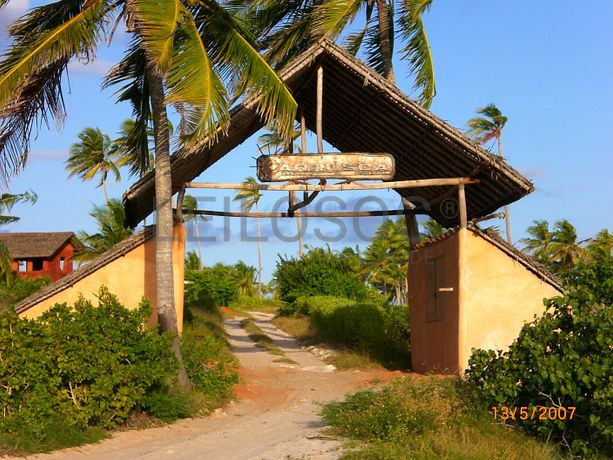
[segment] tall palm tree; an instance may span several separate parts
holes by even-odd
[[[98,128],[87,127],[81,131],[78,135],[79,142],[72,145],[69,152],[69,158],[65,161],[66,168],[69,172],[69,178],[76,176],[80,177],[83,181],[92,180],[98,175],[100,181],[98,187],[102,186],[105,198],[105,202],[109,202],[109,197],[106,184],[108,174],[112,173],[115,177],[116,182],[120,180],[120,172],[116,160],[115,152],[110,137]]]
[[[246,264],[242,261],[240,261],[234,265],[234,268],[236,275],[239,287],[240,293],[245,296],[253,296],[254,290],[254,285],[256,270],[255,268]]]
[[[84,231],[78,232],[77,238],[82,245],[82,247],[73,258],[80,262],[88,261],[109,250],[116,244],[133,235],[133,230],[126,227],[125,220],[125,213],[124,208],[120,200],[116,199],[112,199],[107,202],[105,206],[95,206],[90,215],[96,222],[98,229],[96,233],[91,234]]]
[[[597,259],[605,259],[613,257],[613,236],[606,228],[598,233],[595,237],[590,240],[586,248],[587,254],[588,252],[590,258]]]
[[[204,217],[193,213],[189,215],[189,211],[194,211],[198,209],[198,204],[196,198],[190,195],[184,195],[183,208],[188,211],[188,216],[183,219],[186,221],[193,220],[194,222],[195,235],[197,243],[198,257],[199,265],[197,270],[202,270],[202,252],[201,243],[199,235],[199,221],[207,221]]]
[[[486,106],[476,110],[480,116],[472,118],[468,122],[468,135],[481,144],[486,144],[495,139],[497,146],[497,154],[499,158],[503,158],[502,145],[502,130],[507,122],[507,117],[503,115],[501,111],[497,108],[495,104],[491,103]],[[510,222],[510,209],[509,205],[505,205],[505,220],[507,241],[512,245],[512,240]]]
[[[255,207],[256,212],[259,212],[259,201],[262,196],[261,192],[258,189],[255,188],[251,189],[241,189],[237,190],[233,199],[235,201],[240,201],[240,207],[245,212],[250,212]],[[261,231],[259,219],[256,218],[258,251],[258,272],[257,276],[258,284],[258,295],[262,297],[262,263],[261,240]],[[243,184],[254,186],[258,184],[255,178],[250,176],[243,181]]]
[[[21,218],[9,214],[14,206],[19,203],[27,203],[34,204],[37,199],[37,195],[32,192],[25,192],[21,194],[14,194],[4,193],[0,195],[0,227],[17,221]],[[12,269],[12,258],[6,246],[3,242],[0,242],[0,276],[9,284],[13,276]]]
[[[29,146],[30,133],[33,126],[53,118],[60,125],[65,115],[62,94],[62,78],[71,59],[94,60],[98,46],[112,38],[116,18],[124,20],[133,40],[123,60],[111,71],[107,83],[123,83],[118,99],[131,102],[135,118],[144,131],[148,125],[144,121],[152,119],[155,149],[157,312],[161,331],[171,331],[175,336],[173,348],[178,358],[182,362],[173,292],[172,251],[173,221],[171,195],[170,141],[166,104],[183,104],[189,131],[186,141],[195,142],[218,128],[228,129],[229,92],[234,99],[247,90],[260,93],[259,112],[267,122],[278,119],[283,132],[291,131],[297,104],[282,81],[256,49],[254,42],[237,18],[233,5],[210,0],[195,3],[188,0],[118,0],[60,1],[34,8],[12,25],[9,31],[13,42],[0,63],[0,156],[5,174],[15,174],[23,167]],[[180,385],[189,386],[187,376],[182,366],[179,373]],[[11,0],[0,0],[1,9]],[[208,136],[210,143],[215,136]]]
[[[524,245],[523,250],[533,256],[536,260],[545,265],[549,264],[550,260],[550,251],[549,247],[552,239],[552,234],[547,220],[534,220],[531,226],[530,225],[526,231],[529,237],[521,239],[520,243]]]
[[[422,223],[424,231],[422,234],[422,240],[427,240],[439,236],[443,235],[445,231],[445,227],[444,227],[439,223],[435,220],[431,218],[430,218]]]
[[[585,241],[578,241],[575,227],[567,220],[564,219],[555,223],[551,238],[551,241],[549,245],[550,259],[555,272],[559,273],[563,273],[572,269],[580,260],[586,256],[586,250],[581,246]]]
[[[399,49],[399,57],[406,61],[410,72],[415,78],[416,99],[426,107],[430,106],[435,95],[434,68],[429,44],[421,17],[430,9],[432,0],[403,0],[399,6],[392,0],[269,0],[264,2],[260,0],[243,0],[242,3],[251,7],[247,20],[253,27],[257,36],[263,37],[260,41],[270,61],[280,66],[284,65],[314,42],[325,36],[334,40],[345,36],[344,46],[355,55],[363,49],[367,63],[391,82],[395,83],[393,60],[395,48]],[[346,34],[349,29],[357,31]]]

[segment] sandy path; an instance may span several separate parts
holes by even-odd
[[[255,347],[240,325],[240,319],[229,319],[225,323],[230,342],[241,363],[241,372],[244,382],[236,388],[237,401],[209,417],[181,420],[172,425],[138,431],[117,432],[112,438],[96,444],[30,457],[34,459],[86,459],[90,460],[105,459],[256,459],[260,460],[295,459],[337,459],[340,452],[340,442],[321,435],[322,422],[318,414],[322,402],[340,398],[347,393],[369,385],[373,379],[387,380],[400,374],[389,372],[335,371],[312,354],[302,350],[297,342],[271,324],[272,314],[252,313],[256,322],[299,366],[273,362],[278,358]]]

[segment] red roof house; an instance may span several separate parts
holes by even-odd
[[[0,234],[0,241],[5,244],[13,260],[13,271],[21,278],[33,278],[47,274],[54,282],[72,271],[73,267],[72,258],[75,252],[74,239],[74,232],[54,232],[52,233],[6,233]]]

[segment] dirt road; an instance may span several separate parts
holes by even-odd
[[[182,420],[172,425],[145,430],[120,432],[98,444],[29,457],[43,460],[161,459],[209,459],[213,460],[254,459],[262,460],[297,459],[336,459],[340,454],[340,442],[321,435],[323,424],[318,414],[322,403],[339,398],[348,393],[367,386],[374,380],[388,380],[400,374],[387,372],[336,371],[308,352],[302,350],[298,343],[271,324],[272,314],[253,313],[255,321],[298,366],[273,362],[277,357],[256,348],[239,324],[241,319],[226,320],[226,328],[232,346],[241,363],[241,373],[244,383],[236,388],[237,401],[209,417]]]

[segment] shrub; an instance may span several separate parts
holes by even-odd
[[[92,425],[110,428],[125,420],[133,409],[138,408],[145,394],[166,384],[176,373],[177,363],[170,346],[171,336],[159,335],[155,329],[142,326],[152,313],[149,304],[145,301],[134,311],[127,310],[103,287],[98,293],[98,306],[94,307],[91,302],[82,299],[76,302],[73,309],[64,304],[55,306],[36,320],[21,319],[13,312],[0,312],[0,380],[6,391],[0,392],[0,403],[3,409],[0,428],[8,431],[25,426],[44,426],[47,420],[60,418],[70,425],[83,426]]]
[[[256,310],[270,312],[277,312],[278,310],[286,308],[287,303],[277,299],[263,298],[255,296],[250,296],[240,295],[237,300],[231,302],[228,306],[244,310]]]
[[[188,283],[185,293],[185,302],[187,306],[200,306],[211,309],[221,306],[226,306],[239,297],[239,282],[233,267],[218,264],[213,267],[206,267],[202,271],[190,272],[186,272],[185,279]]]
[[[0,309],[10,308],[20,301],[33,294],[51,282],[51,279],[45,275],[33,279],[27,278],[23,278],[14,277],[9,283],[3,282],[0,283]]]
[[[611,259],[597,263],[582,263],[567,277],[567,294],[544,301],[549,310],[541,317],[523,327],[518,337],[506,353],[474,349],[466,376],[475,386],[488,407],[499,405],[518,407],[550,406],[577,407],[572,421],[568,416],[565,420],[515,420],[526,431],[561,442],[577,453],[587,453],[592,450],[600,450],[609,455],[613,455],[613,383],[611,341],[613,334],[613,263]]]
[[[211,310],[191,306],[191,318],[185,326],[181,340],[185,367],[195,390],[204,398],[204,411],[218,407],[233,396],[233,386],[239,381],[238,372],[238,361],[232,353],[224,332],[222,315],[217,309]]]
[[[329,249],[311,248],[301,259],[280,257],[274,275],[277,282],[280,299],[290,303],[301,297],[323,295],[342,297],[358,300],[366,300],[369,290],[361,280],[352,261],[345,254],[333,252]]]
[[[309,314],[316,325],[324,334],[340,344],[368,354],[380,361],[403,368],[410,368],[410,353],[408,312],[406,306],[395,306],[384,303],[359,303],[353,300],[329,296],[300,297],[288,307],[280,310],[280,314]]]

